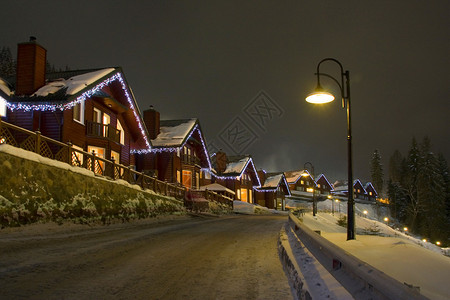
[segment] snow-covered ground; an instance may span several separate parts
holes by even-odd
[[[337,221],[341,215],[345,215],[347,209],[346,202],[340,202],[341,213],[339,213],[339,203],[333,207],[331,200],[318,202],[318,213],[315,218],[310,211],[301,217],[304,224],[313,230],[320,230],[322,236],[346,251],[399,281],[420,288],[421,294],[431,299],[450,299],[450,285],[448,284],[450,276],[450,257],[444,256],[444,250],[435,245],[392,228],[383,220],[387,213],[369,204],[356,203],[355,207],[356,217],[356,240],[346,241],[346,228],[337,225]],[[329,299],[348,299],[347,295],[340,290],[334,279],[324,270],[319,267],[313,255],[298,241],[299,247],[290,249],[297,259],[302,274],[300,275],[316,297],[325,296]],[[235,212],[251,214],[266,213],[284,213],[279,211],[271,210],[239,201],[234,201]],[[308,208],[309,203],[302,203],[299,207]],[[293,239],[292,235],[288,233],[286,239]]]
[[[444,256],[442,249],[430,243],[424,242],[418,239],[391,228],[385,223],[356,215],[356,227],[357,231],[356,240],[346,241],[346,228],[336,225],[340,214],[336,212],[333,216],[331,213],[321,212],[319,207],[319,212],[315,218],[309,212],[302,217],[304,224],[313,230],[320,230],[322,236],[353,255],[401,282],[420,287],[420,293],[431,299],[450,299],[450,285],[448,284],[450,276],[450,257]]]

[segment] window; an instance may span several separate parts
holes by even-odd
[[[80,123],[84,125],[84,117],[85,103],[84,101],[80,101],[82,102],[78,103],[74,106],[73,107],[73,120]]]
[[[305,183],[302,179],[300,182],[301,185],[304,185]]]
[[[369,195],[372,196],[372,192],[370,190]]]
[[[179,170],[176,171],[177,177],[177,183],[181,183],[181,174]]]
[[[241,198],[241,190],[239,189],[237,189],[236,196],[238,200]]]
[[[92,154],[94,152],[96,156],[101,158],[105,158],[105,148],[103,148],[92,146],[88,146],[88,152]],[[97,173],[101,173],[99,169],[97,168],[100,167],[104,172],[104,162],[100,160],[96,160],[96,162],[98,162],[95,167],[95,172]]]
[[[125,134],[121,123],[118,119],[117,122],[117,130],[120,130],[120,144],[124,145],[125,143]]]
[[[0,99],[0,117],[5,116],[6,116],[6,101],[2,99]]]
[[[211,175],[208,171],[204,171],[204,178],[210,180],[211,179]]]
[[[111,160],[114,159],[115,163],[119,164],[120,162],[120,154],[118,152],[111,150]]]
[[[320,190],[321,186],[321,185],[319,184],[317,185]]]
[[[107,125],[111,124],[110,123],[110,116],[107,114],[103,113],[102,122],[103,125],[106,125],[104,126],[103,127],[103,136],[105,137],[109,137],[108,131],[108,127]]]
[[[187,170],[183,170],[182,173],[182,178],[183,182],[182,183],[185,187],[189,189],[192,188],[192,172]]]

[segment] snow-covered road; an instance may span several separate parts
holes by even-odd
[[[15,229],[8,229],[0,231],[0,298],[5,299],[211,299],[292,299],[289,285],[278,256],[277,245],[280,229],[287,221],[287,216],[241,216],[206,219],[181,217],[165,222],[146,221],[89,228],[81,225],[36,225]]]

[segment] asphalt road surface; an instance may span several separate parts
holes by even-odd
[[[278,235],[288,216],[232,216],[234,217],[206,218],[178,217],[167,220],[151,220],[117,225],[89,227],[85,225],[39,225],[0,231],[0,299],[292,299],[289,285],[278,256],[277,249]]]

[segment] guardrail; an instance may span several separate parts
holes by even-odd
[[[397,300],[404,299],[428,299],[412,288],[411,288],[355,257],[324,238],[304,225],[290,212],[288,223],[305,246],[312,252],[317,259],[341,284],[351,295],[357,299],[393,299]]]

